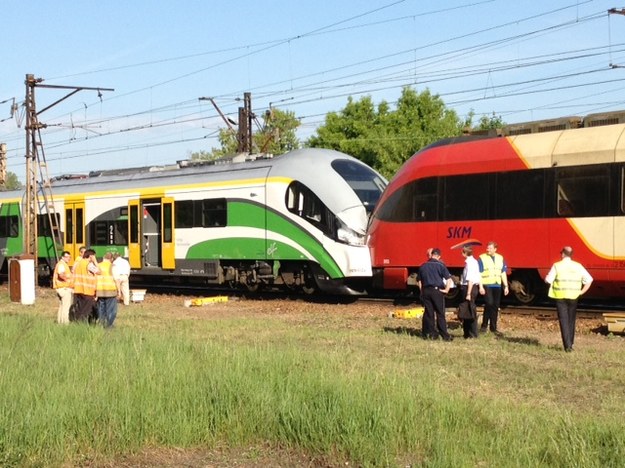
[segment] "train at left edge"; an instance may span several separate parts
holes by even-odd
[[[108,252],[117,252],[129,259],[133,284],[180,284],[239,287],[253,291],[266,287],[276,287],[314,293],[358,295],[365,292],[372,275],[370,255],[365,240],[368,218],[387,184],[384,177],[359,160],[337,151],[322,149],[299,149],[276,157],[239,155],[230,159],[207,162],[182,161],[170,166],[92,172],[87,176],[56,177],[52,182],[52,210],[39,200],[37,254],[38,274],[41,279],[49,278],[60,250],[68,250],[74,258],[82,245],[95,249],[98,258]],[[0,192],[0,271],[6,274],[8,259],[20,255],[24,250],[23,227],[24,191]],[[53,241],[49,212],[58,222],[62,247]]]

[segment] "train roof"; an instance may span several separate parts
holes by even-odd
[[[346,154],[331,149],[304,148],[273,157],[249,157],[231,158],[212,163],[186,163],[182,162],[169,166],[148,167],[107,171],[93,171],[89,176],[77,175],[56,178],[51,184],[52,196],[61,198],[75,194],[89,194],[89,195],[146,190],[157,192],[174,187],[201,187],[209,183],[225,184],[232,182],[258,181],[270,177],[298,180],[322,198],[329,208],[338,211],[350,206],[362,205],[355,193],[346,193],[340,188],[346,181],[330,166],[334,160],[346,160],[375,172],[364,163]],[[17,191],[4,192],[0,194],[0,199],[9,200],[18,200],[22,198],[24,189]],[[378,176],[385,182],[384,177]]]
[[[102,190],[111,185],[119,185],[135,187],[154,186],[164,186],[182,183],[192,183],[204,180],[202,176],[219,174],[223,174],[225,178],[235,179],[241,176],[246,178],[256,172],[263,173],[269,168],[275,167],[286,173],[300,173],[304,167],[315,168],[319,171],[312,170],[307,173],[308,179],[323,170],[327,164],[336,159],[347,159],[364,166],[365,164],[349,155],[331,149],[315,148],[306,148],[291,151],[278,156],[241,154],[212,161],[180,161],[171,165],[138,167],[109,170],[95,170],[87,174],[66,174],[51,179],[52,193],[76,193],[80,191]],[[2,191],[2,198],[18,197],[24,190]]]
[[[524,162],[527,168],[583,165],[625,161],[625,123],[620,124],[592,126],[532,133],[521,133],[509,136],[466,136],[444,139],[432,144],[412,156],[417,159],[431,152],[437,153],[436,164],[442,166],[466,162],[465,167],[472,163],[501,162],[506,159],[507,152],[502,149],[509,147],[516,159]],[[504,170],[496,164],[490,171]],[[480,172],[489,171],[488,166],[482,166]]]
[[[465,136],[442,140],[422,149],[405,162],[392,179],[381,200],[382,201],[400,187],[416,178],[522,170],[555,167],[564,167],[608,163],[625,162],[625,123],[610,125],[584,127],[554,131],[494,137],[476,136]]]

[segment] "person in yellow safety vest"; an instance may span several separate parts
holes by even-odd
[[[117,313],[117,302],[118,292],[117,285],[114,279],[112,271],[112,253],[108,252],[104,254],[103,259],[98,266],[100,271],[97,276],[97,286],[96,291],[98,306],[98,320],[105,328],[109,328],[113,326]]]
[[[75,263],[74,276],[75,315],[77,321],[89,321],[93,314],[96,304],[96,276],[99,271],[95,255],[95,251],[91,249],[86,249],[82,259]]]
[[[78,255],[75,260],[73,265],[72,266],[72,273],[74,273],[77,265],[83,257],[86,250],[86,247],[84,246],[80,246]]]
[[[60,324],[68,324],[70,321],[70,309],[73,302],[73,285],[71,268],[69,264],[72,255],[67,251],[63,251],[61,257],[55,267],[53,275],[53,287],[55,290],[60,301],[57,313],[57,322]]]
[[[481,276],[481,282],[479,288],[479,293],[484,296],[485,304],[481,327],[481,332],[485,333],[488,328],[495,334],[500,335],[497,325],[498,317],[502,294],[502,289],[505,296],[509,293],[507,277],[507,265],[503,256],[497,253],[497,242],[491,241],[487,243],[486,252],[480,255],[478,259],[478,263]]]
[[[578,297],[586,293],[592,284],[593,278],[581,264],[572,260],[573,250],[571,246],[564,246],[561,251],[561,260],[553,264],[550,270],[545,278],[545,282],[550,285],[548,295],[555,300],[563,345],[565,351],[570,353],[573,349],[575,332],[576,313]]]

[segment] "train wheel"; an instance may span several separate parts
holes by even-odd
[[[452,305],[455,304],[459,304],[461,300],[461,289],[459,285],[455,287],[450,289],[448,293],[445,296],[445,300]]]
[[[302,286],[302,289],[305,294],[310,295],[314,294],[316,292],[316,288],[314,285],[310,284],[306,284]]]
[[[516,300],[522,304],[528,305],[534,302],[537,297],[537,288],[536,283],[530,275],[525,273],[522,273],[511,278],[510,285],[510,289]]]

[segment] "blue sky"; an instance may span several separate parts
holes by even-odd
[[[8,143],[8,169],[25,180],[23,112],[26,73],[45,80],[43,84],[111,88],[114,92],[81,91],[40,114],[40,121],[49,126],[41,132],[50,176],[101,169],[167,164],[189,157],[189,153],[217,146],[217,130],[225,125],[209,101],[198,98],[212,96],[223,112],[235,119],[244,92],[251,91],[253,110],[260,115],[271,106],[294,112],[301,120],[300,139],[307,139],[330,111],[341,111],[350,95],[356,99],[366,95],[394,104],[405,85],[437,94],[464,119],[471,110],[478,116],[496,114],[508,123],[625,109],[625,44],[625,15],[607,15],[608,9],[624,7],[604,0],[553,0],[549,2],[496,0],[319,0],[315,1],[285,0],[219,2],[204,0],[75,2],[67,0],[28,2],[3,0],[2,71],[0,91],[0,142]],[[67,91],[36,88],[37,109],[42,109],[66,95]],[[18,112],[11,118],[11,103],[16,102]]]

